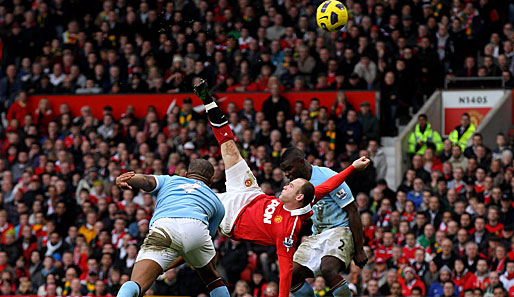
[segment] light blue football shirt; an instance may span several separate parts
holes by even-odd
[[[338,227],[349,227],[349,218],[346,212],[343,208],[355,200],[350,189],[344,181],[342,184],[328,195],[324,197],[312,207],[313,213],[312,219],[313,223],[312,231],[314,235],[319,234],[326,230]],[[329,168],[314,166],[312,166],[312,173],[310,181],[315,187],[319,185],[337,173]]]
[[[158,218],[190,218],[199,220],[207,224],[212,238],[215,235],[218,227],[222,220],[225,214],[224,206],[215,193],[204,183],[198,180],[178,176],[154,175],[158,186],[150,193],[156,196],[156,207],[152,218],[150,222],[150,227]]]

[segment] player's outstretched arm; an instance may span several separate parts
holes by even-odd
[[[225,166],[225,171],[243,159],[242,158],[238,149],[234,141],[233,133],[228,124],[228,120],[221,110],[213,100],[207,89],[208,87],[206,82],[202,79],[199,83],[194,86],[194,92],[202,101],[205,107],[209,121],[215,137],[220,145],[222,156]]]
[[[316,203],[321,199],[326,196],[331,192],[338,188],[354,170],[362,170],[366,168],[369,164],[370,160],[365,157],[361,157],[355,161],[347,168],[341,172],[333,176],[321,184],[315,187],[315,198],[312,204]]]
[[[116,185],[123,189],[131,189],[134,187],[140,188],[147,192],[150,192],[156,188],[157,184],[155,177],[149,175],[137,174],[133,172],[128,172],[121,175],[116,178]]]

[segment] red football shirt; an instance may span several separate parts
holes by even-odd
[[[311,206],[334,190],[345,180],[347,176],[353,172],[355,167],[351,166],[330,178],[323,183],[315,187],[315,199],[311,204],[299,209],[291,210],[286,209],[283,204],[278,198],[264,194],[260,195],[242,209],[237,218],[230,236],[233,240],[243,240],[253,242],[260,245],[267,246],[276,246],[279,263],[280,276],[279,293],[279,297],[288,297],[291,287],[293,260],[293,255],[298,242],[298,236],[302,223],[312,215]]]

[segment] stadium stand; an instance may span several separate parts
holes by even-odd
[[[412,160],[399,187],[391,189],[385,181],[387,164],[380,148],[380,136],[397,136],[399,124],[405,125],[437,88],[442,88],[447,77],[502,77],[505,88],[513,88],[514,3],[510,1],[476,0],[345,0],[351,17],[343,33],[327,33],[317,29],[314,17],[317,1],[142,0],[0,0],[0,111],[2,115],[0,150],[0,291],[1,295],[80,296],[114,296],[121,285],[128,280],[139,247],[148,231],[148,224],[154,207],[151,195],[136,191],[121,191],[113,183],[116,176],[130,170],[147,174],[183,174],[190,160],[205,156],[216,166],[214,189],[224,191],[224,168],[216,142],[210,133],[203,115],[196,112],[188,99],[165,114],[151,107],[140,117],[130,105],[119,119],[106,99],[101,117],[93,117],[90,106],[83,106],[80,112],[71,113],[68,104],[50,107],[48,99],[38,99],[37,108],[28,108],[28,99],[35,95],[104,94],[178,94],[192,91],[192,84],[200,77],[207,79],[214,92],[245,93],[259,91],[272,93],[262,106],[252,106],[251,93],[242,110],[228,103],[225,110],[242,151],[266,193],[277,195],[286,181],[278,162],[282,148],[293,146],[304,149],[311,163],[340,171],[362,154],[372,158],[374,165],[348,180],[362,215],[370,263],[361,270],[354,266],[345,275],[355,296],[514,296],[514,254],[513,161],[514,133],[498,133],[495,146],[484,147],[479,134],[470,133],[472,146],[443,140],[435,146],[413,143]],[[274,249],[229,240],[219,235],[215,241],[219,256],[218,270],[230,285],[234,297],[271,297],[277,294],[279,280]],[[380,93],[380,114],[371,114],[369,101],[352,107],[342,92],[330,99],[331,107],[322,107],[316,99],[293,105],[280,93],[305,90],[334,91],[369,90]],[[206,296],[203,284],[192,269],[185,265],[169,271],[146,294],[150,295]],[[322,276],[311,281],[317,297],[329,294]],[[463,87],[491,87],[491,82],[459,81]]]

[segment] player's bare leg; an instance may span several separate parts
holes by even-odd
[[[119,297],[135,297],[142,296],[150,287],[156,279],[163,271],[160,265],[156,262],[152,260],[147,259],[143,259],[135,263],[132,273],[131,280],[125,283],[120,289],[117,295]]]
[[[328,286],[334,297],[343,297],[352,296],[347,283],[345,279],[338,273],[347,268],[345,263],[339,259],[335,257],[331,256],[324,256],[321,260],[321,264],[320,268],[322,276],[324,277],[326,281]]]
[[[228,290],[223,281],[219,275],[216,270],[216,263],[214,257],[207,265],[201,268],[195,268],[195,269],[202,280],[207,287],[211,297],[224,297],[229,295]]]
[[[315,296],[312,286],[304,280],[307,278],[314,277],[313,273],[310,269],[295,262],[293,262],[293,271],[291,291],[295,297],[313,297]]]
[[[199,83],[194,86],[194,92],[202,101],[204,105],[215,137],[220,145],[222,156],[225,166],[225,171],[242,160],[243,160],[235,143],[233,134],[228,124],[228,120],[221,110],[213,100],[207,89],[208,87],[206,82],[202,79]]]

